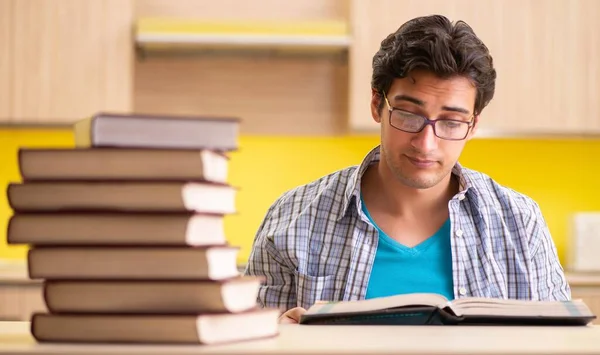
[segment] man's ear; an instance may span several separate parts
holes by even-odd
[[[475,115],[473,121],[474,119],[473,125],[471,129],[467,138],[469,140],[474,137],[478,129],[479,125],[479,115]]]
[[[381,117],[379,107],[381,100],[383,99],[381,95],[376,89],[372,88],[371,109],[372,118],[373,118],[375,122],[380,123],[381,121]]]

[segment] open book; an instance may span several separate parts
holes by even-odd
[[[473,324],[523,325],[586,325],[597,318],[582,300],[564,301],[542,301],[512,300],[489,298],[463,298],[451,301],[440,295],[415,293],[409,294],[354,301],[326,302],[317,302],[301,317],[300,324],[381,325],[387,324],[406,325],[450,325]]]

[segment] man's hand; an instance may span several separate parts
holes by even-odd
[[[282,324],[295,324],[299,323],[300,318],[305,312],[306,314],[306,309],[305,309],[301,307],[297,307],[290,309],[284,313],[279,317],[279,323]]]

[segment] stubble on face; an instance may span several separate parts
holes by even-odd
[[[453,164],[447,164],[437,158],[430,155],[428,156],[417,151],[402,152],[397,155],[389,154],[384,145],[381,145],[381,154],[385,160],[388,168],[397,181],[406,186],[416,189],[426,189],[434,187],[447,177],[452,172]],[[429,171],[416,171],[418,168],[411,166],[412,164],[407,156],[425,160],[435,160],[434,168],[426,169]]]

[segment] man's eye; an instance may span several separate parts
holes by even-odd
[[[405,119],[419,119],[420,117],[414,114],[406,112],[399,112],[400,116]]]
[[[451,121],[444,121],[444,125],[450,128],[454,128],[460,126],[461,124],[457,122]]]

